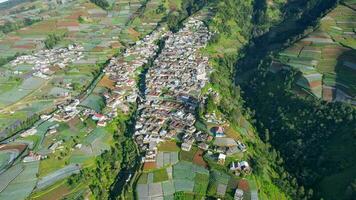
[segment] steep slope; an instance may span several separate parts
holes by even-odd
[[[356,16],[356,11],[352,9],[352,3],[348,3],[344,5],[340,5],[322,19],[318,28],[310,34],[290,47],[283,51],[277,56],[278,60],[285,65],[290,66],[301,71],[303,75],[298,81],[298,85],[311,92],[316,96],[325,100],[332,101],[340,101],[349,102],[355,104],[354,100],[356,88],[355,87],[356,83],[354,78],[356,74],[355,61],[355,34],[354,30],[356,27],[354,23]],[[274,66],[274,70],[284,66],[275,61]]]
[[[287,47],[293,42],[303,37],[305,33],[310,33],[317,24],[321,17],[336,5],[337,1],[307,1],[307,3],[298,8],[304,10],[286,16],[285,20],[262,35],[253,39],[244,52],[244,56],[237,61],[236,79],[243,91],[242,95],[247,107],[252,110],[253,118],[259,134],[266,143],[270,143],[280,154],[286,170],[276,182],[285,180],[292,185],[296,183],[302,187],[290,189],[282,186],[294,199],[307,199],[312,198],[316,199],[322,197],[326,199],[352,199],[352,187],[348,188],[355,176],[353,167],[354,159],[351,155],[356,153],[354,148],[355,140],[356,122],[355,118],[356,110],[347,104],[333,103],[328,103],[312,98],[298,97],[291,91],[300,74],[292,70],[283,69],[275,74],[268,71],[271,61],[269,55],[280,52],[282,48]],[[335,181],[337,186],[331,181]]]

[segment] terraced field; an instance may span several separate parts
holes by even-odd
[[[137,187],[137,194],[139,199],[152,198],[165,198],[172,199],[175,193],[182,192],[194,194],[199,195],[205,195],[208,186],[209,178],[209,171],[202,167],[193,164],[192,162],[181,161],[176,164],[167,168],[162,168],[154,171],[150,173],[141,174]]]
[[[283,64],[296,69],[302,72],[302,76],[297,84],[307,91],[320,98],[330,101],[346,101],[355,104],[356,90],[356,82],[355,78],[356,72],[356,36],[356,22],[356,10],[354,9],[356,2],[351,0],[339,6],[321,20],[321,23],[319,28],[292,46],[280,53],[276,60]],[[275,63],[274,67],[278,66],[278,63]]]
[[[102,64],[122,48],[121,42],[125,40],[126,34],[121,34],[123,30],[142,5],[140,1],[136,0],[124,2],[120,1],[116,2],[110,12],[106,12],[95,5],[82,0],[80,1],[72,1],[62,6],[55,7],[58,15],[52,16],[53,11],[49,17],[31,26],[12,32],[0,39],[0,53],[2,58],[12,57],[16,54],[31,54],[45,47],[43,44],[49,34],[64,35],[63,40],[54,48],[61,47],[65,47],[71,44],[80,44],[84,48],[82,52],[83,58],[71,63],[64,69],[55,68],[50,68],[54,73],[49,79],[45,79],[34,77],[33,65],[29,64],[22,64],[14,66],[9,64],[0,67],[0,82],[0,137],[5,137],[12,132],[5,129],[11,125],[18,126],[35,113],[44,113],[49,111],[59,104],[65,102],[68,98],[77,96],[82,93],[98,73]],[[122,38],[119,39],[120,34]]]

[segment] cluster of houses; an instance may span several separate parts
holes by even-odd
[[[208,76],[209,71],[208,64],[208,58],[198,54],[197,50],[205,46],[210,38],[210,34],[206,26],[200,21],[192,17],[180,31],[174,34],[169,31],[166,35],[165,46],[160,54],[149,69],[146,75],[146,88],[143,97],[143,101],[139,104],[138,109],[140,114],[136,122],[134,137],[141,150],[145,153],[144,162],[154,162],[157,154],[157,144],[168,139],[181,135],[183,140],[182,149],[188,151],[190,150],[197,137],[201,140],[207,140],[208,136],[203,133],[197,131],[194,125],[196,121],[195,114],[196,108],[199,104],[199,98],[200,92],[208,80]]]
[[[39,77],[45,79],[49,79],[50,76],[54,74],[56,70],[65,68],[68,64],[81,59],[84,57],[83,52],[84,48],[79,45],[74,44],[64,48],[47,49],[41,50],[36,53],[32,55],[27,55],[19,56],[14,60],[10,62],[11,66],[15,67],[24,64],[28,64],[32,66],[33,76]],[[14,71],[15,74],[21,74],[21,71]]]
[[[66,105],[60,105],[59,104],[58,109],[54,114],[52,120],[60,122],[66,122],[72,119],[78,114],[80,113],[80,110],[76,107],[80,104],[80,100],[78,99],[74,99],[70,104]]]
[[[44,159],[48,158],[47,157],[46,155],[41,155],[36,153],[32,151],[29,151],[28,155],[27,156],[23,158],[23,162],[31,162],[38,161]]]
[[[213,140],[212,148],[210,148],[208,153],[213,156],[213,152],[217,153],[217,162],[222,165],[224,165],[226,160],[227,156],[231,156],[237,153],[243,153],[247,151],[247,146],[242,142],[226,136],[224,128],[220,126],[216,127],[213,127],[211,131],[214,133],[215,137],[214,142]],[[250,164],[246,161],[235,161],[231,163],[230,164],[230,171],[231,171],[237,175],[239,175],[243,173],[247,174],[251,172]]]
[[[115,110],[119,107],[124,112],[129,112],[129,103],[135,103],[139,95],[139,89],[137,86],[137,82],[136,80],[140,69],[145,65],[157,54],[158,46],[155,42],[159,39],[164,36],[165,28],[161,28],[144,37],[142,40],[136,42],[136,44],[132,47],[127,49],[122,57],[116,57],[111,59],[109,64],[104,70],[105,73],[115,84],[114,88],[112,88],[112,92],[104,95],[106,100],[106,104],[111,110]]]

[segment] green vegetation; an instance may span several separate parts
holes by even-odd
[[[177,32],[181,27],[182,26],[182,22],[188,17],[202,8],[208,1],[206,0],[182,0],[180,8],[182,8],[181,9],[173,11],[167,16],[167,25],[169,29],[173,32]]]
[[[13,31],[19,30],[21,28],[32,25],[33,24],[42,20],[43,19],[37,18],[25,18],[24,20],[20,20],[15,22],[10,22],[8,21],[4,23],[5,24],[0,26],[0,31],[4,33],[5,34],[9,33]]]
[[[90,1],[100,7],[105,10],[109,8],[110,6],[109,2],[106,0],[90,0]]]
[[[45,46],[47,49],[51,49],[56,45],[62,40],[64,36],[62,35],[54,34],[50,34],[50,36],[49,34],[44,42]]]
[[[154,183],[158,182],[162,182],[168,180],[168,176],[167,172],[165,168],[160,168],[162,169],[156,170],[153,172],[153,181]]]
[[[192,162],[195,154],[197,152],[198,148],[193,146],[189,152],[185,151],[180,151],[179,154],[179,159],[182,160],[190,162]]]
[[[336,137],[351,138],[355,130],[355,109],[348,105],[339,103],[328,103],[312,98],[297,97],[292,91],[298,73],[292,70],[283,70],[275,75],[266,70],[270,65],[270,60],[266,60],[260,64],[261,60],[256,58],[262,58],[274,51],[279,51],[281,46],[290,44],[289,42],[301,37],[308,25],[315,25],[320,17],[326,12],[335,6],[334,2],[311,1],[302,13],[302,18],[297,23],[301,25],[296,31],[290,24],[281,24],[273,30],[284,30],[285,34],[281,37],[275,32],[270,31],[266,35],[254,40],[254,44],[263,44],[266,48],[262,48],[251,43],[244,53],[244,57],[238,61],[238,70],[236,75],[243,92],[243,98],[246,102],[246,108],[252,110],[251,115],[260,136],[266,143],[271,154],[268,159],[272,158],[277,165],[273,167],[279,176],[278,178],[273,178],[273,182],[295,199],[326,198],[330,197],[322,194],[317,190],[318,184],[324,177],[352,169],[354,161],[353,157],[348,155],[355,151],[350,142],[337,142]],[[256,157],[254,165],[258,175],[269,161],[262,157]],[[341,145],[347,146],[345,151],[331,151],[331,149],[337,148]],[[340,192],[338,198],[343,199],[348,199],[350,194]],[[352,179],[343,179],[343,185],[351,184]],[[329,181],[331,188],[334,183]],[[253,71],[253,77],[248,75]],[[323,187],[325,188],[325,181]]]
[[[205,174],[203,174],[197,173],[194,179],[195,183],[194,188],[194,193],[204,196],[205,196],[207,191],[209,180],[209,176]]]
[[[79,183],[84,181],[88,183],[91,192],[96,199],[107,199],[111,195],[109,191],[111,190],[113,185],[117,182],[123,180],[118,180],[117,176],[121,170],[127,167],[132,167],[136,161],[137,152],[136,149],[136,145],[133,141],[131,137],[129,137],[129,130],[128,126],[131,126],[131,122],[132,118],[130,118],[131,114],[127,115],[119,114],[119,116],[112,122],[108,125],[107,129],[113,136],[115,141],[109,150],[104,151],[101,155],[96,158],[95,163],[95,167],[91,168],[84,168],[78,175],[74,175],[68,180],[68,184],[71,186]]]
[[[288,71],[284,71],[277,75],[272,75],[266,72],[260,71],[246,88],[245,93],[248,104],[255,109],[255,117],[258,122],[256,125],[264,141],[269,142],[278,149],[285,163],[286,169],[295,175],[298,181],[310,187],[315,187],[315,184],[324,177],[334,173],[343,171],[352,167],[355,161],[352,156],[345,156],[355,151],[351,141],[342,140],[337,142],[336,138],[343,137],[350,138],[355,129],[355,117],[356,111],[351,107],[347,105],[338,103],[326,103],[316,99],[295,97],[290,91],[292,90],[291,86],[295,80],[295,73]],[[344,146],[346,151],[331,151],[339,145]],[[262,100],[265,101],[263,105],[257,102]],[[247,91],[255,91],[253,94]],[[264,106],[266,102],[269,106]],[[299,170],[302,165],[303,170]],[[256,80],[265,80],[261,82]],[[272,124],[269,120],[273,120]],[[284,173],[284,169],[280,172]]]
[[[164,143],[163,143],[158,146],[158,151],[167,152],[176,152],[180,151],[180,148],[179,147],[175,141],[168,141]]]
[[[200,111],[202,115],[213,111],[224,115],[234,127],[238,130],[242,127],[246,127],[245,123],[246,119],[255,122],[251,117],[255,115],[249,106],[248,101],[245,105],[246,97],[246,93],[256,93],[256,88],[248,89],[244,88],[245,84],[240,86],[235,86],[234,80],[236,75],[240,84],[245,82],[248,87],[251,83],[247,81],[249,73],[240,73],[250,70],[249,66],[256,60],[256,54],[268,50],[269,46],[264,46],[266,38],[270,35],[269,29],[276,23],[282,21],[282,18],[275,18],[265,21],[266,18],[261,16],[268,15],[272,8],[265,9],[265,5],[259,5],[259,3],[263,4],[263,1],[256,1],[254,5],[250,2],[245,1],[237,5],[241,4],[245,6],[243,10],[254,10],[255,16],[251,18],[249,15],[238,15],[240,8],[231,1],[220,1],[218,5],[219,10],[209,24],[212,30],[218,30],[219,35],[213,37],[212,41],[208,46],[205,51],[212,59],[210,61],[214,67],[215,71],[211,75],[211,87],[222,96],[215,95],[211,95],[207,102],[206,107]],[[302,186],[298,184],[297,180],[286,172],[283,166],[283,160],[277,151],[272,148],[270,144],[264,145],[258,137],[247,134],[244,138],[249,145],[253,150],[252,155],[248,156],[252,164],[257,184],[260,190],[260,195],[270,197],[268,198],[289,199],[288,194],[293,198],[307,198],[313,195],[312,190],[307,190]],[[251,39],[254,39],[248,47],[253,47],[255,51],[249,51],[249,48],[239,49]],[[285,10],[294,9],[299,6],[303,6],[305,2],[301,2],[296,5],[292,3]],[[260,105],[266,105],[265,99],[270,97],[263,96],[264,98],[259,99]],[[250,57],[252,62],[247,62],[239,58]],[[266,84],[263,78],[253,80],[260,81],[262,85]],[[257,91],[262,92],[267,90],[259,88]],[[214,191],[214,184],[212,186],[210,191]],[[231,21],[231,23],[218,23],[222,22]],[[310,24],[315,19],[312,16]],[[257,129],[259,133],[264,130]],[[268,119],[272,122],[276,119]],[[236,46],[230,44],[241,44]],[[288,195],[283,195],[283,191]],[[279,6],[274,9],[278,10]],[[238,56],[235,52],[239,52]],[[285,104],[289,104],[287,100]],[[305,10],[306,13],[310,10]],[[226,48],[221,48],[221,45]]]

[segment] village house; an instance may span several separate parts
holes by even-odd
[[[234,198],[234,200],[243,200],[244,194],[243,190],[237,188],[235,191]]]
[[[234,172],[234,173],[238,175],[242,172],[246,173],[250,173],[251,171],[251,169],[249,163],[246,161],[241,161],[239,162],[235,161],[230,164],[230,170]]]
[[[218,157],[218,162],[219,164],[224,165],[225,164],[226,156],[225,154],[220,153]]]

